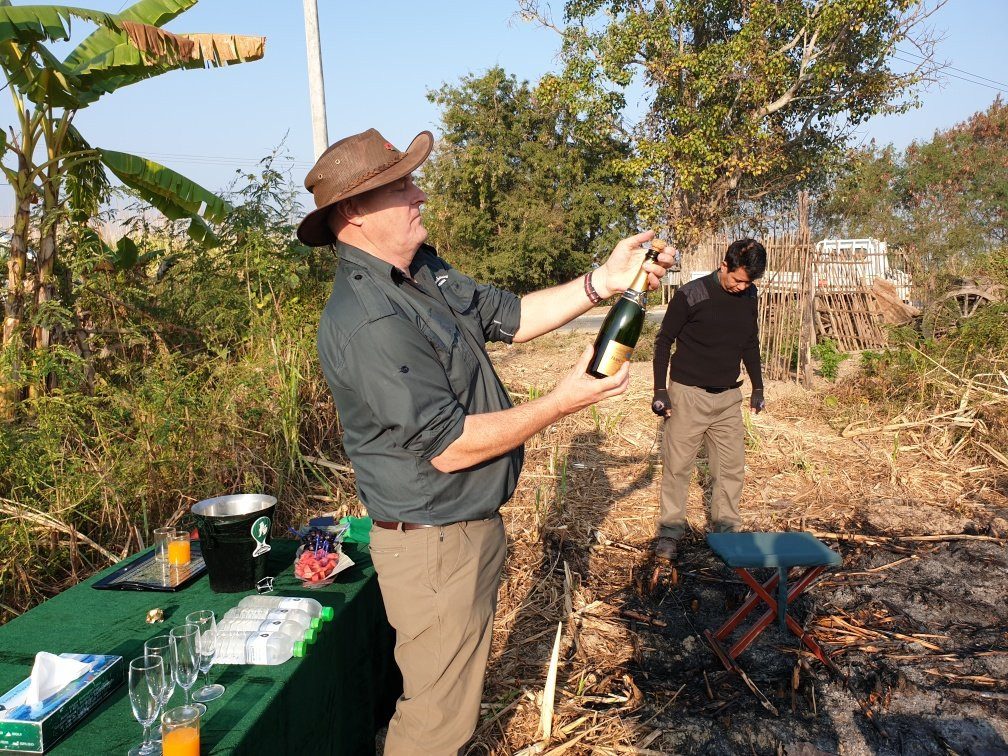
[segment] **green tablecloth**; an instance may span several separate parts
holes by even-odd
[[[374,733],[387,723],[402,687],[393,655],[394,633],[387,621],[367,547],[347,543],[344,550],[356,565],[338,575],[333,585],[305,590],[293,575],[292,565],[296,541],[273,540],[266,574],[277,575],[274,594],[311,597],[334,608],[335,620],[324,624],[316,643],[310,646],[307,656],[274,666],[215,665],[210,680],[226,685],[224,696],[209,703],[202,723],[201,754],[280,754],[289,753],[374,754]],[[0,692],[8,690],[29,674],[37,651],[109,654],[122,655],[125,664],[143,652],[143,642],[182,622],[186,614],[197,609],[212,609],[220,616],[248,593],[220,594],[211,592],[206,575],[176,593],[95,590],[90,585],[114,567],[41,604],[0,628]],[[66,754],[124,753],[141,739],[141,728],[132,715],[125,683],[47,753]],[[152,625],[144,621],[148,609],[162,607],[166,621]],[[181,705],[183,693],[177,687],[169,706]]]

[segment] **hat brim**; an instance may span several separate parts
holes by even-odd
[[[328,223],[329,212],[335,204],[350,197],[356,196],[393,182],[410,174],[426,161],[433,147],[433,134],[429,131],[423,131],[415,137],[405,152],[404,157],[388,169],[372,177],[366,181],[336,197],[326,204],[309,213],[297,227],[297,238],[304,244],[314,247],[326,246],[337,241]]]

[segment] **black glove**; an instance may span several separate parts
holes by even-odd
[[[765,408],[763,389],[753,389],[751,394],[750,405],[751,409],[758,414],[760,412]]]
[[[655,389],[654,395],[651,407],[653,413],[659,416],[665,416],[666,411],[670,408],[670,400],[666,389]]]

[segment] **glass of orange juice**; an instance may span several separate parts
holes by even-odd
[[[167,560],[169,565],[178,567],[189,564],[191,555],[190,534],[188,531],[177,531],[169,537],[167,544]]]
[[[200,750],[200,711],[193,705],[184,705],[167,710],[161,717],[162,733],[162,756],[199,756]]]

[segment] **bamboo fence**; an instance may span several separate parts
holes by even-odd
[[[883,347],[886,343],[884,318],[871,289],[872,270],[880,269],[872,251],[863,249],[817,249],[806,230],[772,236],[762,240],[768,255],[767,271],[757,283],[759,294],[759,331],[764,374],[768,379],[809,381],[811,377],[811,349],[817,339],[832,338],[841,352]],[[682,254],[680,270],[668,273],[662,299],[668,302],[677,287],[708,274],[718,267],[732,239],[722,236],[710,236],[692,250]]]
[[[759,302],[758,320],[764,376],[776,380],[792,380],[803,375],[807,366],[812,338],[810,297],[814,297],[811,282],[810,270],[813,247],[802,234],[789,234],[762,240],[768,255],[768,270],[758,282]],[[731,240],[720,236],[712,236],[702,242],[697,248],[682,255],[680,271],[669,273],[667,279],[672,289],[708,274],[718,267]]]

